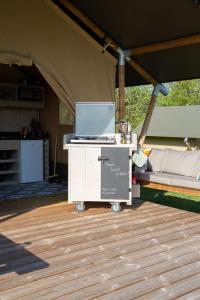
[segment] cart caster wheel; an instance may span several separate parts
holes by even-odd
[[[116,213],[120,212],[122,208],[121,207],[120,203],[112,203],[111,208],[112,212]]]
[[[85,205],[84,202],[79,202],[77,203],[76,204],[76,210],[81,212],[82,211],[86,210],[85,209]]]

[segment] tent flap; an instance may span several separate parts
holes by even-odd
[[[101,47],[68,17],[63,18],[42,0],[36,0],[32,1],[20,0],[16,1],[8,0],[1,2],[0,19],[0,34],[1,38],[0,55],[0,63],[16,64],[23,65],[31,65],[33,61],[50,84],[59,97],[65,104],[67,103],[71,111],[74,109],[72,104],[76,101],[110,101],[114,100],[115,81],[115,66],[116,62],[109,54],[103,55]],[[12,22],[12,26],[8,26],[8,17]]]
[[[32,59],[28,57],[26,57],[18,53],[11,52],[7,51],[0,51],[0,63],[3,64],[8,64],[10,65],[15,64],[21,66],[19,65],[27,66],[31,66],[32,64]]]
[[[58,81],[56,77],[55,79],[54,73],[53,75],[50,71],[45,71],[45,69],[36,63],[36,66],[40,72],[43,76],[59,98],[65,105],[74,116],[75,111],[74,104],[73,102],[67,94],[68,93],[64,90],[63,86],[60,85],[59,80]]]

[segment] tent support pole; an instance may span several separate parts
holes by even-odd
[[[169,92],[167,88],[163,85],[161,84],[157,84],[154,88],[152,94],[150,102],[148,107],[143,125],[141,131],[138,142],[139,146],[142,148],[144,144],[147,133],[151,119],[154,109],[156,104],[157,98],[160,92],[164,95],[167,96]]]
[[[114,51],[119,52],[119,50],[120,46],[110,37],[99,27],[89,18],[77,7],[69,0],[59,0],[60,3],[66,8],[84,24],[93,32],[103,41],[108,43],[109,41],[108,46],[112,48]],[[147,81],[151,83],[154,86],[158,83],[156,79],[148,72],[135,60],[131,57],[130,56],[126,56],[126,60],[131,66],[133,68]],[[50,2],[54,4],[50,6],[57,12],[57,14],[59,9],[57,5],[50,0],[45,0],[49,5],[49,1]],[[102,52],[106,51],[104,50],[104,48]]]
[[[152,94],[151,98],[146,114],[144,122],[142,128],[139,138],[138,143],[140,146],[142,148],[145,141],[146,136],[149,126],[153,111],[154,110],[157,99],[157,96],[153,95]]]
[[[126,50],[126,55],[132,56],[141,55],[148,53],[151,53],[156,51],[160,51],[168,49],[172,49],[182,47],[189,46],[195,44],[199,44],[200,42],[200,34],[196,34],[196,35],[189,36],[181,38],[170,40],[158,43],[148,45],[134,48]]]
[[[118,96],[119,102],[119,120],[121,120],[125,118],[125,56],[122,50],[120,49],[118,50],[119,54],[118,71],[118,80],[119,92]]]

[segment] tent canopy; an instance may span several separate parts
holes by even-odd
[[[64,7],[63,3],[70,0],[20,0],[16,1],[7,0],[1,2],[0,19],[0,34],[1,38],[0,55],[0,63],[29,65],[35,63],[38,68],[57,94],[73,110],[73,101],[114,101],[115,75],[116,59],[113,58],[113,51],[109,48],[102,54],[102,48],[104,41],[100,39],[76,17]],[[170,47],[163,50],[141,52],[130,55],[158,82],[164,82],[196,78],[200,78],[200,0],[178,0],[174,1],[162,0],[153,0],[149,1],[143,0],[108,0],[71,0],[74,5],[78,8],[109,36],[124,49],[135,49],[147,45],[153,45],[186,37],[198,37],[197,42],[182,46]],[[149,83],[127,63],[126,68],[126,85],[137,85]]]
[[[1,1],[0,20],[0,35],[1,39],[0,52],[0,63],[9,64],[15,64],[28,66],[34,63],[45,78],[63,102],[73,111],[74,107],[74,101],[110,101],[114,100],[115,79],[115,71],[116,59],[112,57],[109,53],[102,53],[102,48],[84,31],[72,20],[68,16],[58,9],[55,10],[51,1],[45,0],[20,0],[16,1],[9,0],[5,1]]]
[[[92,20],[107,34],[112,38],[124,49],[128,49],[146,45],[150,45],[158,43],[195,35],[200,34],[200,0],[178,0],[174,1],[164,0],[127,0],[123,1],[119,0],[97,0],[93,1],[89,0],[72,0],[73,3],[86,15]],[[159,82],[167,82],[171,81],[198,78],[200,77],[200,37],[199,42],[182,47],[177,47],[133,56],[137,62],[155,78]],[[147,83],[148,82],[127,64],[126,71],[126,85],[138,85]],[[57,0],[53,0],[57,3],[65,1]]]

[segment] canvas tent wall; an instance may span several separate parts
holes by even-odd
[[[1,7],[0,14],[0,35],[1,39],[0,52],[0,63],[30,65],[34,63],[62,101],[66,104],[71,111],[74,111],[74,101],[109,101],[114,100],[115,80],[115,60],[109,53],[102,53],[102,49],[95,41],[67,16],[61,12],[54,10],[51,1],[47,0],[22,0],[14,1],[8,0],[0,2]]]
[[[149,127],[147,133],[147,137],[145,141],[145,147],[150,148],[159,148],[163,149],[166,148],[170,148],[180,150],[187,150],[187,145],[184,139],[188,137],[190,146],[195,149],[200,147],[200,134],[198,126],[200,114],[200,105],[188,105],[186,106],[160,106],[155,107]],[[140,135],[143,123],[141,123],[133,130],[136,134]]]

